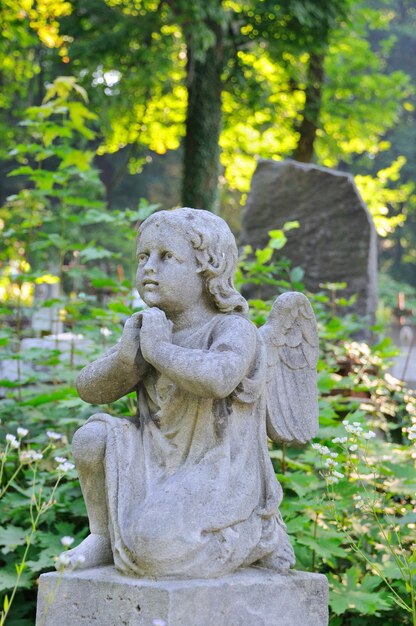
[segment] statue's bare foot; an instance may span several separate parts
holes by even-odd
[[[113,558],[109,536],[92,533],[75,548],[62,553],[58,558],[56,565],[57,569],[62,569],[89,568],[107,564],[113,563]]]

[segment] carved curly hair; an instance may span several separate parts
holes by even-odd
[[[238,252],[234,236],[225,221],[221,218],[208,211],[184,207],[165,211],[160,211],[151,215],[138,228],[138,239],[148,226],[158,223],[162,219],[170,224],[189,240],[195,251],[197,263],[206,288],[218,310],[224,313],[233,313],[248,314],[248,304],[241,294],[235,289],[233,281],[238,259]]]

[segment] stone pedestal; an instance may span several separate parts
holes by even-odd
[[[282,574],[270,570],[252,567],[219,579],[175,580],[155,580],[128,578],[117,573],[113,567],[109,566],[63,574],[51,573],[42,575],[40,580],[36,626],[151,626],[161,624],[168,626],[328,626],[328,584],[324,575],[293,571]]]

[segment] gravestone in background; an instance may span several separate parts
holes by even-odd
[[[342,172],[289,160],[283,161],[261,160],[253,176],[250,193],[242,217],[242,243],[261,248],[266,246],[269,240],[268,231],[281,228],[288,221],[296,220],[300,221],[300,228],[287,232],[288,242],[281,253],[291,259],[294,265],[302,267],[305,271],[304,281],[307,288],[314,293],[321,290],[320,285],[329,282],[346,282],[348,286],[341,294],[347,297],[357,293],[357,300],[351,309],[361,315],[368,315],[371,323],[374,319],[377,303],[377,240],[373,221],[354,183],[352,176]],[[263,290],[262,297],[271,298],[276,293],[272,291]],[[245,294],[249,298],[254,292],[254,287],[250,294],[250,286]],[[258,298],[258,286],[255,293]]]
[[[59,316],[59,310],[60,308],[58,304],[46,307],[41,306],[43,302],[55,299],[59,299],[60,295],[60,287],[58,282],[56,283],[43,283],[35,285],[34,304],[38,307],[34,312],[32,316],[31,325],[32,329],[39,335],[43,333],[48,334],[59,334],[63,332],[63,324]]]

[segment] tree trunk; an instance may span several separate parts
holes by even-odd
[[[300,137],[296,148],[293,155],[294,160],[308,163],[312,161],[314,153],[314,145],[316,137],[316,133],[319,126],[319,119],[322,100],[322,86],[324,75],[324,67],[323,69],[325,55],[322,53],[311,53],[307,76],[307,83],[305,93],[305,102],[302,122],[299,129]]]
[[[224,55],[221,26],[215,25],[211,28],[215,34],[215,44],[206,51],[205,57],[203,61],[195,59],[191,38],[188,41],[188,53],[187,76],[188,102],[186,124],[186,134],[184,142],[184,165],[182,199],[184,206],[212,210],[216,208],[219,169],[219,139],[222,122],[222,83],[221,76],[224,63]]]

